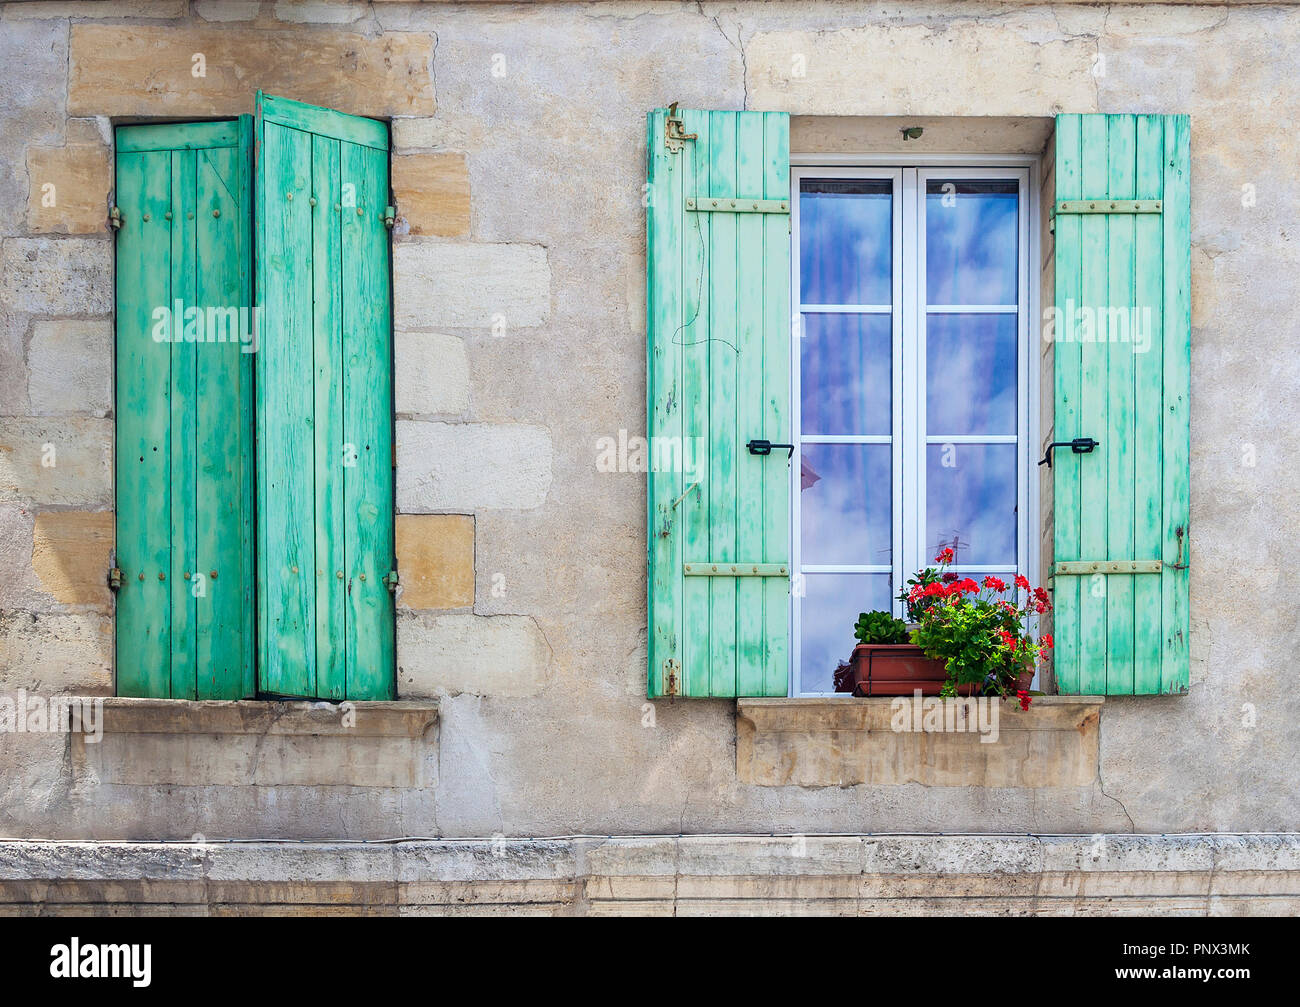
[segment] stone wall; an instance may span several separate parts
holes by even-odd
[[[1296,826],[1300,703],[1289,671],[1300,631],[1296,565],[1280,558],[1300,515],[1300,476],[1288,456],[1300,362],[1291,342],[1297,300],[1296,54],[1300,9],[1287,5],[1044,5],[940,2],[413,4],[407,3],[106,2],[9,3],[0,8],[0,688],[112,694],[112,597],[103,585],[112,545],[112,241],[106,229],[114,122],[234,115],[251,109],[255,89],[391,120],[399,220],[394,242],[400,697],[440,701],[429,786],[351,786],[271,770],[257,786],[133,782],[101,777],[65,736],[0,734],[0,834],[57,839],[285,838],[789,831],[1151,832],[1280,830]],[[1098,724],[1096,774],[1058,786],[760,785],[739,778],[733,701],[645,702],[645,477],[596,471],[599,439],[645,433],[644,112],[675,99],[690,107],[782,109],[800,116],[1048,117],[1061,110],[1190,112],[1193,126],[1192,687],[1188,696],[1108,699]]]

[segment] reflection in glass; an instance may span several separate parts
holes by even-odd
[[[876,609],[889,610],[891,606],[891,577],[887,574],[805,574],[806,596],[802,599],[801,632],[801,689],[805,692],[833,692],[833,673],[841,661],[848,662],[855,645],[854,626],[860,613]]]
[[[892,411],[891,387],[892,323],[888,314],[809,314],[804,316],[804,334],[800,345],[802,404],[802,434],[807,435],[827,434],[890,435]]]
[[[887,444],[804,444],[802,448],[801,511],[802,537],[802,563],[812,565],[889,565],[892,561],[891,522],[892,491],[891,482],[891,447]]]
[[[954,548],[956,564],[991,565],[1013,565],[1017,562],[1016,541],[1017,446],[1013,444],[928,444],[926,451],[926,497],[927,547],[931,556],[946,547]]]
[[[927,303],[931,305],[1017,305],[1018,236],[1017,231],[1018,182],[1014,180],[940,180],[927,181],[925,210]]]
[[[926,383],[927,433],[932,436],[983,434],[1015,435],[1017,419],[1017,316],[1013,314],[929,314],[926,320]]]
[[[859,305],[864,304],[891,304],[892,234],[891,219],[891,180],[805,179],[800,182],[799,226],[800,238],[800,297],[803,304]]]

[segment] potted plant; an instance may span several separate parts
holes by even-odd
[[[1029,628],[1033,617],[1052,608],[1046,591],[1017,574],[1011,586],[993,574],[978,581],[947,571],[954,551],[945,548],[935,559],[936,566],[917,572],[900,594],[910,625],[881,610],[860,614],[854,633],[859,642],[849,662],[836,671],[835,690],[862,696],[910,695],[919,689],[923,695],[996,695],[1016,698],[1026,710],[1031,700],[1029,689],[1037,661],[1045,660],[1054,642],[1046,633],[1036,642]]]
[[[1052,608],[1046,590],[1032,587],[1026,578],[1018,574],[1010,585],[992,574],[981,579],[946,576],[944,569],[952,559],[952,550],[944,550],[935,560],[940,565],[935,578],[910,583],[906,601],[916,604],[917,625],[910,638],[927,656],[943,663],[947,674],[939,695],[950,696],[970,692],[1016,698],[1025,710],[1030,704],[1029,688],[1037,662],[1046,658],[1054,642],[1047,633],[1036,641],[1030,628],[1034,617]]]
[[[926,656],[920,647],[909,642],[908,626],[888,612],[877,610],[861,613],[855,626],[855,637],[858,641],[847,666],[842,666],[836,677],[836,691],[850,692],[858,696],[887,696],[910,695],[919,688],[925,696],[939,694],[947,676],[943,662]]]

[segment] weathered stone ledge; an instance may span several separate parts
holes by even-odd
[[[892,785],[917,783],[929,786],[1026,788],[1088,786],[1098,778],[1099,720],[1104,696],[1035,697],[1030,709],[1024,712],[1013,702],[994,701],[981,711],[973,706],[968,720],[944,724],[931,721],[926,706],[915,712],[912,697],[901,697],[906,706],[901,715],[894,698],[857,698],[848,697],[741,699],[737,701],[737,774],[740,782],[764,786],[839,787],[859,784]]]
[[[73,734],[74,772],[87,774],[91,782],[132,786],[335,786],[409,788],[431,785],[436,765],[436,738],[426,738],[438,721],[437,702],[357,702],[341,704],[318,702],[201,701],[112,698],[104,700],[102,741],[92,742],[83,734]]]
[[[1284,915],[1300,912],[1300,833],[1275,834],[1000,836],[668,836],[531,839],[457,839],[359,843],[315,842],[180,843],[0,841],[0,915],[77,915],[131,912],[200,915],[294,914],[479,915]]]

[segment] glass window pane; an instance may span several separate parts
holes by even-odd
[[[800,182],[800,293],[802,304],[891,304],[892,240],[892,184],[891,180],[805,179]]]
[[[834,692],[833,677],[839,662],[848,662],[855,644],[854,627],[860,613],[876,609],[891,610],[891,577],[886,574],[807,574],[804,580],[806,594],[801,603],[801,689],[805,692]]]
[[[927,433],[932,436],[975,434],[1014,435],[1017,431],[1017,316],[1013,314],[929,314],[926,319],[926,377]]]
[[[806,435],[821,434],[890,435],[892,419],[891,369],[892,361],[892,316],[879,314],[809,314],[804,316],[804,332],[800,347],[801,363],[802,433]]]
[[[956,565],[1016,564],[1017,560],[1016,541],[1017,446],[1013,444],[931,444],[927,446],[926,487],[927,555],[933,556],[946,547],[954,548]]]
[[[802,450],[801,487],[802,563],[809,565],[889,565],[892,561],[891,515],[892,501],[891,472],[891,447],[887,444],[803,444]]]
[[[928,180],[925,206],[927,303],[933,305],[1017,304],[1018,232],[1017,228],[1018,186],[1017,180],[949,180]]]

